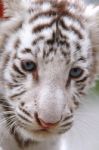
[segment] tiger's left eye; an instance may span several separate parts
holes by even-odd
[[[26,61],[22,61],[21,65],[22,63],[22,68],[26,71],[33,72],[31,71],[36,71],[37,67],[36,63],[32,62],[34,61],[27,60]]]
[[[70,74],[69,74],[71,78],[77,78],[81,77],[83,73],[83,69],[82,69],[78,67],[74,67],[76,68],[73,68],[70,70]]]

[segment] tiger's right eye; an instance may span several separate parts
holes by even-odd
[[[80,68],[78,67],[74,67],[76,68],[73,68],[70,70],[70,74],[69,74],[71,78],[78,78],[82,75],[84,71]]]
[[[27,60],[25,60],[21,62],[22,68],[26,71],[31,72],[36,71],[37,67],[36,63],[32,62],[34,61]]]

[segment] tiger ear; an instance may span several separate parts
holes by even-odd
[[[93,52],[93,53],[95,57],[95,66],[94,66],[96,69],[96,74],[98,74],[99,76],[99,5],[97,6],[96,7],[91,5],[92,6],[87,6],[85,13],[86,17],[87,17],[88,27],[90,31],[90,36],[92,44]]]
[[[30,10],[33,5],[32,2],[33,4],[33,0],[1,0],[3,1],[0,0],[0,4],[2,1],[3,8],[4,9],[3,12],[4,12],[3,17],[5,19],[0,20],[0,53],[2,48],[4,44],[4,43],[8,36],[14,32],[14,31],[18,29],[19,26],[21,26],[23,19],[24,21],[25,13],[29,10]]]
[[[2,12],[4,12],[3,16],[6,17],[11,17],[15,15],[17,12],[17,15],[20,11],[20,6],[21,0],[20,1],[18,0],[2,0],[3,5],[4,7],[4,11]]]
[[[34,0],[2,0],[4,8],[4,16],[7,17],[12,17],[19,14],[19,15],[24,14],[24,12],[28,10],[29,9],[31,9],[32,4]]]

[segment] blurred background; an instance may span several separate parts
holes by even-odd
[[[97,81],[96,84],[95,88],[92,89],[92,91],[93,91],[97,94],[99,95],[99,81]],[[98,4],[99,6],[99,0],[84,0],[85,2],[89,4],[93,3],[94,4]],[[89,13],[90,13],[90,12],[89,11]]]
[[[89,3],[99,3],[99,0],[84,0],[87,1]]]

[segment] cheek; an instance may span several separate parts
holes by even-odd
[[[35,111],[36,113],[37,108],[36,97],[34,93],[33,94],[33,90],[32,92],[25,92],[24,94],[17,96],[12,99],[9,98],[8,100],[11,105],[14,109],[16,113],[17,113],[22,110],[19,108],[23,108],[32,115],[34,114]],[[16,95],[16,92],[15,93]]]
[[[72,114],[79,106],[80,102],[80,100],[81,96],[77,87],[75,84],[76,83],[72,84],[75,85],[70,87],[72,88],[70,88],[68,93],[67,94],[68,98],[68,102],[69,108]]]
[[[20,111],[24,113],[24,114],[30,114],[31,117],[34,118],[34,115],[37,110],[35,103],[36,102],[29,102],[31,101],[27,102],[24,100],[25,101],[21,100],[23,101],[18,102],[16,106],[16,108],[15,108],[17,113]],[[26,112],[27,112],[28,113],[26,113]]]
[[[24,86],[27,90],[27,91],[32,89],[33,87],[32,88],[33,84],[33,80],[32,75],[27,75],[22,84],[24,85]]]
[[[85,77],[85,79],[80,82],[77,82],[76,85],[76,89],[77,93],[76,91],[77,95],[78,95],[82,97],[83,96],[85,96],[89,89],[91,85],[90,80],[90,79]]]
[[[34,92],[37,87],[38,89],[38,85],[39,86],[37,82],[35,82],[33,74],[27,74],[26,78],[25,79],[23,85],[24,83],[24,86],[27,90],[28,91],[34,90]]]
[[[5,83],[9,83],[13,81],[12,78],[10,70],[11,70],[10,65],[9,67],[7,66],[4,71],[4,78],[3,76],[4,80],[5,81],[7,82]]]

